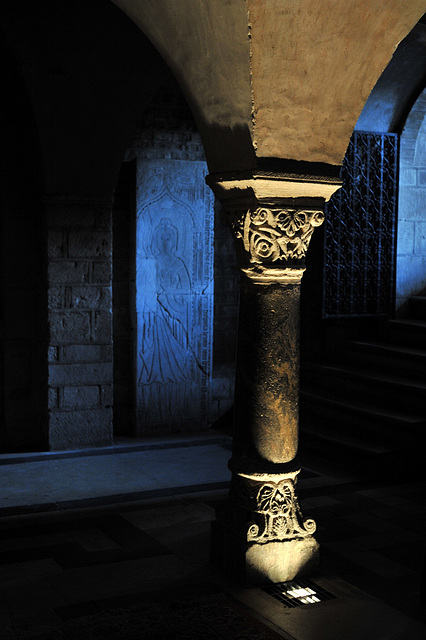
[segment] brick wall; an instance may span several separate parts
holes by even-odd
[[[48,365],[49,445],[52,450],[110,444],[112,440],[112,295],[111,291],[112,259],[111,205],[106,202],[51,200],[46,203],[48,271],[48,322],[49,332]]]
[[[426,288],[426,90],[424,90],[413,107],[408,117],[401,136],[400,151],[400,175],[398,213],[396,309],[398,315],[404,315],[407,301],[411,295],[421,292]]]

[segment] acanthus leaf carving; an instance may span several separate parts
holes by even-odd
[[[249,209],[239,213],[233,212],[231,219],[231,225],[236,238],[242,240],[244,250],[248,256],[250,263],[261,265],[272,263],[285,263],[291,261],[302,261],[305,257],[314,228],[319,226],[323,223],[324,217],[322,210],[310,210],[291,208],[277,208],[259,207],[255,209]]]

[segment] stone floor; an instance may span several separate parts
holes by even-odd
[[[282,637],[295,640],[406,640],[426,638],[424,602],[420,594],[424,571],[426,506],[424,482],[401,475],[391,480],[348,477],[318,463],[303,464],[298,489],[303,515],[316,519],[318,527],[316,536],[321,546],[321,566],[313,581],[330,591],[336,598],[323,603],[288,609],[259,589],[240,589],[226,583],[209,562],[209,531],[216,507],[225,499],[230,475],[226,465],[231,450],[229,437],[206,433],[187,437],[149,441],[119,442],[114,448],[59,454],[1,455],[0,464],[0,640],[41,639],[70,620],[105,609],[144,601],[148,598],[180,597],[193,594],[225,593]]]

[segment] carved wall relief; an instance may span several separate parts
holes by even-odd
[[[200,427],[209,422],[209,381],[211,373],[212,334],[213,328],[213,214],[212,197],[204,183],[206,168],[203,162],[152,160],[138,160],[136,251],[136,300],[137,334],[136,342],[137,384],[137,433],[168,431]]]

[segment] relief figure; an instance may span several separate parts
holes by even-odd
[[[153,231],[150,246],[151,257],[141,263],[141,269],[145,268],[151,275],[151,282],[147,282],[148,278],[145,272],[145,287],[151,287],[151,294],[143,295],[141,344],[139,353],[141,366],[138,383],[141,389],[139,408],[139,418],[146,427],[152,426],[163,427],[172,426],[184,421],[185,406],[189,399],[185,391],[185,384],[191,379],[192,355],[189,332],[190,322],[190,297],[191,285],[189,273],[183,260],[177,256],[179,236],[178,231],[169,218],[163,218]]]

